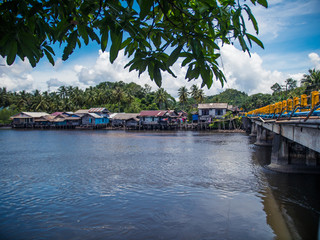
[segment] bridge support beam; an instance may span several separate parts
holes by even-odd
[[[320,173],[320,154],[314,151],[292,141],[284,137],[279,134],[274,134],[272,145],[271,162],[268,166],[269,169],[281,172],[302,173]]]
[[[307,149],[306,156],[306,165],[309,166],[316,166],[318,165],[318,161],[317,156],[320,155],[316,152],[310,149]]]
[[[262,146],[272,146],[273,136],[272,132],[266,129],[261,126],[257,125],[256,128],[257,136],[256,140],[255,145]]]
[[[253,121],[251,127],[251,132],[249,136],[252,137],[256,137],[257,135],[257,123],[256,125]]]
[[[272,145],[271,164],[284,165],[288,165],[289,163],[289,145],[287,140],[280,135],[278,134],[274,134]]]
[[[293,123],[285,121],[279,123],[272,121],[261,121],[253,119],[252,122],[251,132],[250,136],[254,136],[255,132],[257,134],[256,145],[266,146],[272,142],[271,155],[271,163],[266,167],[270,169],[281,172],[300,173],[320,173],[320,127],[314,123],[316,122],[305,123],[295,122]]]

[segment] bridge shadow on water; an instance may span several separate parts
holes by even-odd
[[[286,239],[289,237],[292,239],[320,239],[319,231],[320,208],[319,191],[320,193],[320,174],[278,173],[265,168],[271,161],[271,147],[254,146],[253,149],[252,159],[253,163],[263,167],[262,173],[266,179],[268,184],[263,198],[264,209],[266,213],[268,223],[276,233],[278,239]],[[250,143],[254,144],[255,139],[250,137]],[[289,236],[287,236],[286,231],[289,231]]]

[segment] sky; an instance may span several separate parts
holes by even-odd
[[[268,0],[268,9],[258,6],[252,6],[251,9],[259,24],[259,33],[258,37],[264,44],[264,50],[257,46],[251,47],[251,57],[246,53],[242,52],[239,47],[230,45],[221,46],[221,55],[220,64],[227,80],[223,88],[219,81],[215,81],[210,89],[204,87],[204,91],[207,96],[218,94],[228,88],[233,88],[245,92],[250,95],[257,93],[272,93],[271,86],[275,83],[284,84],[285,79],[292,78],[298,81],[298,86],[303,74],[307,74],[309,69],[320,69],[320,0]],[[104,81],[112,81],[134,82],[143,86],[148,83],[154,91],[158,89],[155,83],[151,81],[146,71],[139,78],[136,71],[130,72],[122,67],[129,61],[121,51],[117,59],[112,65],[109,61],[109,52],[101,52],[97,43],[92,43],[87,46],[83,45],[81,49],[77,49],[66,62],[61,60],[63,49],[57,49],[55,59],[55,66],[51,65],[45,57],[33,69],[27,60],[23,61],[17,58],[12,66],[6,65],[6,59],[0,56],[0,87],[6,87],[8,91],[18,91],[25,90],[31,92],[37,89],[43,91],[54,91],[60,86],[77,86],[84,89],[90,86],[94,86]],[[185,86],[189,88],[194,84],[200,86],[202,82],[201,78],[189,82],[185,81],[186,68],[181,68],[181,61],[173,65],[172,69],[178,78],[173,77],[167,73],[163,73],[162,87],[173,96],[177,97],[179,88]],[[249,33],[254,33],[253,26],[247,25]]]

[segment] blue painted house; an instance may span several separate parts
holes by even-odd
[[[90,113],[90,112],[81,117],[83,118],[80,119],[82,120],[82,125],[88,125],[92,126],[105,125],[109,123],[109,119],[106,117],[99,115],[95,113]]]

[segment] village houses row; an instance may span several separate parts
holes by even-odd
[[[187,121],[187,113],[183,111],[165,110],[150,110],[142,111],[139,113],[111,113],[105,108],[91,108],[89,109],[84,109],[73,112],[55,112],[51,114],[43,112],[21,112],[11,117],[12,121],[12,126],[16,128],[23,127],[21,128],[35,127],[48,128],[52,127],[57,128],[74,128],[78,127],[89,128],[102,128],[107,126],[118,127],[123,127],[135,129],[142,127],[143,128],[155,128],[166,129],[181,125]],[[205,104],[198,104],[198,111],[192,117],[192,123],[209,123],[216,119],[222,118],[229,111],[237,112],[237,108],[234,108],[226,103],[209,103]]]

